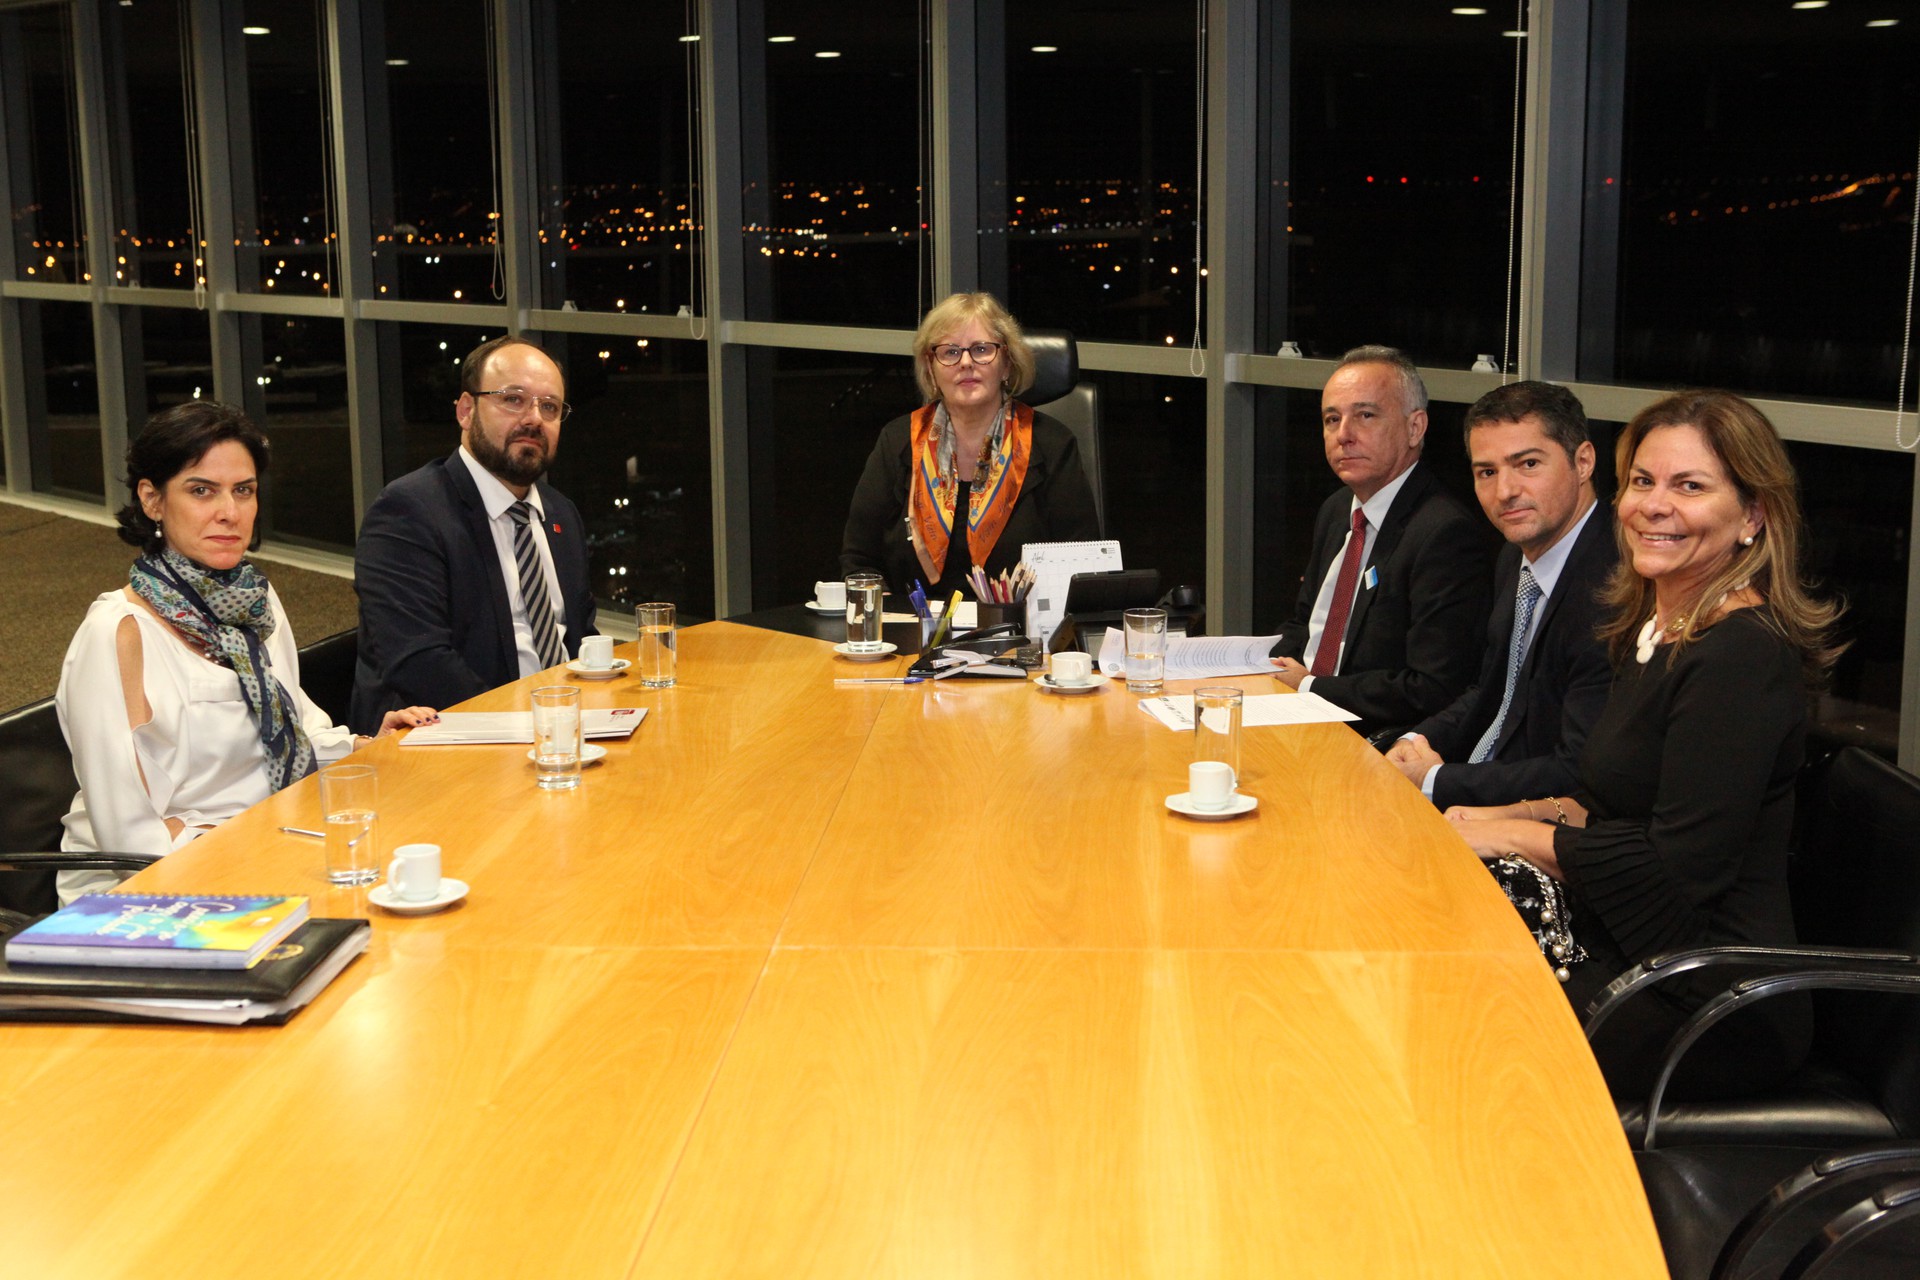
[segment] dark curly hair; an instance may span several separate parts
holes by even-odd
[[[119,538],[151,555],[165,546],[161,528],[141,509],[138,484],[144,479],[157,489],[194,464],[216,445],[229,440],[240,442],[250,453],[258,475],[264,475],[269,465],[269,446],[266,437],[241,409],[215,401],[199,400],[185,402],[154,415],[128,447],[126,480],[131,500],[116,513]],[[258,545],[259,533],[257,526],[249,550]]]

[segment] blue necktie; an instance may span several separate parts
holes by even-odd
[[[1526,641],[1534,609],[1542,593],[1528,566],[1521,565],[1514,622],[1510,642],[1503,698],[1497,715],[1470,757],[1470,763],[1481,763],[1491,758],[1510,709],[1518,676],[1526,650]]]
[[[560,637],[547,589],[544,571],[529,525],[531,506],[520,500],[508,509],[514,525],[513,541],[519,585],[531,632],[535,650],[544,668],[558,666],[566,660],[566,652]]]

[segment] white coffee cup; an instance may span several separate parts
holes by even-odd
[[[1049,669],[1054,683],[1064,686],[1077,686],[1086,684],[1090,681],[1092,673],[1092,656],[1086,653],[1075,651],[1061,651],[1050,656]]]
[[[1235,788],[1233,768],[1222,761],[1196,761],[1189,765],[1189,802],[1195,809],[1211,811],[1224,809],[1231,802]]]
[[[399,845],[387,870],[387,881],[390,893],[401,901],[418,903],[431,901],[440,895],[442,880],[442,853],[440,845],[427,843]]]
[[[844,609],[846,598],[844,581],[815,581],[815,604],[822,609]]]
[[[582,637],[579,648],[579,660],[582,667],[591,670],[605,670],[613,666],[613,638],[604,635]]]

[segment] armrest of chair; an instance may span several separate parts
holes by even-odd
[[[1785,1222],[1796,1217],[1817,1200],[1830,1200],[1839,1192],[1871,1183],[1877,1193],[1891,1182],[1920,1175],[1920,1144],[1909,1142],[1887,1142],[1856,1147],[1820,1158],[1781,1181],[1733,1227],[1712,1268],[1713,1276],[1742,1275],[1752,1253]]]
[[[103,852],[91,853],[52,851],[39,852],[0,853],[0,871],[69,870],[98,869],[140,871],[158,860],[152,856]]]
[[[1698,949],[1653,957],[1616,979],[1590,1007],[1586,1028],[1589,1040],[1625,1001],[1669,978],[1711,967],[1731,968],[1738,974],[1728,987],[1694,1012],[1669,1041],[1647,1103],[1641,1150],[1654,1150],[1661,1102],[1680,1060],[1697,1040],[1725,1017],[1760,1000],[1801,990],[1855,990],[1920,995],[1920,958],[1904,952],[1822,948],[1760,948],[1726,947]]]
[[[1590,1043],[1603,1025],[1629,1001],[1664,982],[1708,968],[1736,969],[1748,972],[1788,972],[1816,967],[1824,969],[1890,965],[1897,971],[1920,963],[1920,958],[1905,952],[1844,948],[1791,947],[1787,948],[1719,946],[1659,953],[1617,976],[1589,1005],[1583,1025]]]
[[[1845,1254],[1863,1241],[1894,1225],[1920,1217],[1920,1177],[1907,1179],[1879,1186],[1868,1196],[1835,1217],[1810,1239],[1780,1273],[1781,1280],[1799,1280],[1825,1274]]]

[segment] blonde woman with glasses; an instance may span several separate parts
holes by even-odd
[[[923,582],[933,598],[943,599],[964,586],[969,569],[978,563],[992,576],[1015,566],[1025,543],[1090,539],[1099,536],[1094,504],[1073,434],[1067,427],[1017,399],[1033,381],[1034,359],[1017,323],[989,293],[951,295],[927,314],[914,339],[915,373],[928,404],[884,426],[853,495],[840,558],[843,573],[879,572],[896,593]]]

